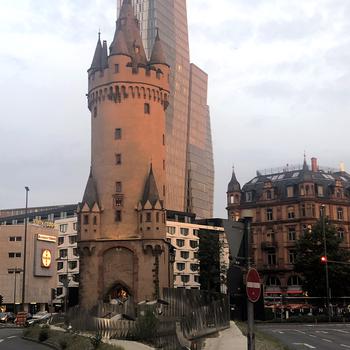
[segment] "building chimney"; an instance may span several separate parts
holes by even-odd
[[[311,159],[312,172],[317,172],[318,170],[317,158],[314,157],[312,158]]]
[[[345,172],[345,166],[344,162],[341,162],[340,165],[340,172]]]

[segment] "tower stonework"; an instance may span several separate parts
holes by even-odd
[[[81,259],[80,292],[80,304],[83,308],[90,309],[100,300],[107,302],[125,297],[125,293],[136,302],[159,297],[162,287],[169,287],[172,280],[171,268],[169,264],[169,245],[166,240],[166,214],[165,210],[166,166],[165,111],[168,105],[170,68],[165,62],[161,41],[157,32],[151,59],[147,60],[139,31],[138,21],[134,16],[131,0],[124,0],[116,26],[115,35],[108,54],[107,43],[99,38],[92,64],[89,70],[88,106],[91,113],[91,169],[83,200],[79,207],[79,250]]]

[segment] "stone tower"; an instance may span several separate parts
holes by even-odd
[[[116,26],[114,38],[108,52],[106,40],[102,44],[99,36],[92,64],[89,70],[88,106],[91,113],[92,146],[91,170],[82,202],[79,207],[79,248],[81,259],[80,306],[90,310],[100,299],[109,302],[114,299],[132,298],[135,302],[159,297],[162,287],[169,287],[172,277],[172,272],[169,263],[169,245],[166,240],[166,215],[165,211],[166,167],[165,111],[168,105],[170,68],[165,62],[161,41],[157,32],[150,61],[147,60],[140,34],[138,22],[133,13],[131,0],[124,0]]]
[[[234,169],[234,167],[232,171],[232,176],[230,181],[228,185],[227,194],[227,204],[228,218],[234,221],[238,221],[240,218],[240,212],[241,192],[241,188],[240,184],[237,180]]]

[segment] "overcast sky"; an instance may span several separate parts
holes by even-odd
[[[254,177],[257,169],[302,163],[304,150],[308,157],[317,156],[320,164],[337,167],[342,160],[350,170],[349,135],[350,99],[350,0],[188,0],[191,60],[209,73],[209,91],[216,175],[215,216],[225,216],[225,194],[233,163],[241,185]],[[24,186],[30,186],[30,206],[74,203],[81,200],[89,170],[90,152],[90,129],[89,112],[86,105],[87,77],[86,70],[90,66],[99,26],[105,40],[112,41],[116,9],[115,0],[1,0],[0,25],[1,40],[0,63],[2,74],[0,81],[1,102],[0,125],[0,208],[23,207],[25,195]]]

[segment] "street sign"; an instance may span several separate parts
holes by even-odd
[[[248,273],[246,279],[246,290],[249,301],[253,303],[257,302],[259,300],[261,292],[261,288],[260,277],[256,269],[252,268],[248,270]]]

